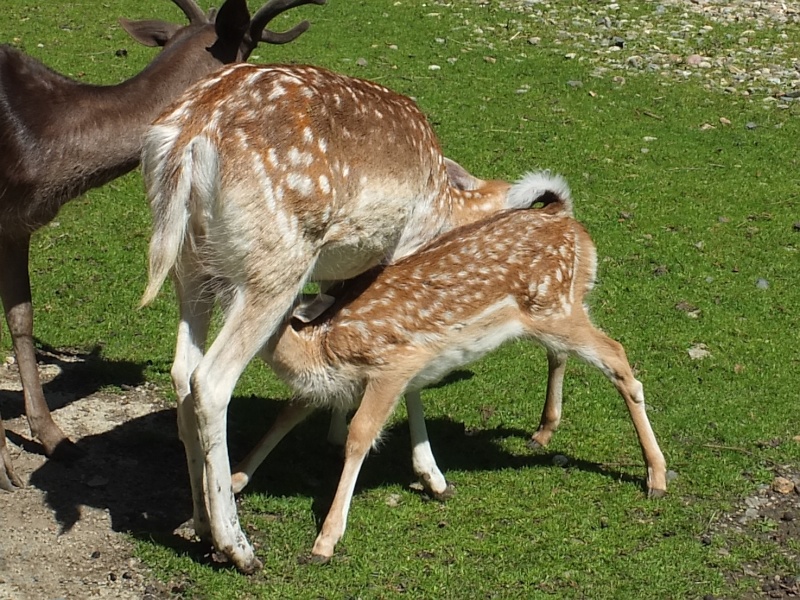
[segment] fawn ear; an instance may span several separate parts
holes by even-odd
[[[310,298],[302,298],[292,313],[292,318],[296,318],[303,323],[309,323],[316,319],[335,302],[335,297],[322,293]]]
[[[471,174],[458,163],[444,156],[444,161],[448,177],[449,184],[457,189],[464,191],[470,191],[478,189],[485,181],[475,177]]]

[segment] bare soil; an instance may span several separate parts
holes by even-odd
[[[134,555],[133,536],[157,536],[180,545],[180,539],[171,533],[190,516],[190,502],[183,450],[176,433],[175,414],[151,384],[134,381],[119,393],[104,392],[94,356],[57,351],[40,355],[40,372],[55,420],[83,453],[70,464],[46,459],[39,444],[32,440],[23,411],[23,402],[17,367],[10,358],[0,365],[0,414],[4,415],[10,450],[17,474],[26,482],[26,487],[11,493],[0,493],[0,600],[143,599],[154,600],[176,596],[181,587],[158,582]]]

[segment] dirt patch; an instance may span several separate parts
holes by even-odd
[[[152,385],[139,381],[125,386],[122,394],[103,392],[102,370],[91,355],[52,353],[43,356],[40,371],[55,419],[83,453],[72,465],[47,460],[31,437],[22,409],[22,398],[16,366],[11,359],[0,365],[0,412],[4,415],[11,455],[18,475],[26,482],[26,487],[13,493],[0,493],[0,600],[41,600],[101,598],[155,600],[174,596],[181,586],[159,583],[135,556],[130,534],[165,537],[167,543],[181,544],[180,538],[171,539],[171,532],[189,517],[190,503],[183,450],[177,438],[174,408],[169,408]]]
[[[708,544],[714,543],[714,538],[724,541],[718,550],[721,556],[726,556],[734,545],[748,539],[758,539],[772,549],[769,553],[743,564],[740,571],[727,573],[728,579],[735,584],[743,580],[756,582],[756,591],[741,597],[747,600],[758,598],[800,598],[800,472],[795,465],[774,466],[772,483],[759,485],[755,494],[742,499],[733,511],[720,515],[701,541]]]

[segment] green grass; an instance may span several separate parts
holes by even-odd
[[[670,85],[657,75],[628,76],[624,85],[592,76],[590,63],[566,60],[551,26],[532,18],[524,19],[523,35],[501,25],[520,16],[460,0],[451,5],[331,0],[328,6],[299,9],[314,27],[293,45],[257,49],[258,60],[310,62],[371,79],[416,98],[436,128],[446,153],[480,176],[514,179],[530,168],[546,167],[566,175],[573,189],[577,216],[592,232],[600,255],[599,284],[590,301],[596,323],[623,343],[645,386],[651,421],[676,480],[665,500],[647,501],[642,490],[644,466],[625,407],[600,374],[574,362],[567,371],[564,423],[545,453],[533,454],[524,443],[539,420],[547,365],[542,350],[519,343],[504,348],[449,383],[424,392],[432,442],[441,466],[459,491],[447,504],[428,502],[407,487],[412,478],[403,410],[398,411],[382,447],[364,466],[346,534],[330,567],[303,565],[340,468],[325,444],[322,417],[300,428],[276,450],[241,501],[240,516],[266,567],[251,579],[203,563],[197,556],[155,541],[140,540],[137,551],[161,578],[184,582],[185,596],[201,598],[524,598],[539,597],[644,598],[736,597],[755,584],[753,579],[728,577],[753,557],[772,554],[763,541],[714,533],[711,545],[699,541],[719,515],[771,477],[771,465],[799,463],[796,372],[800,303],[800,234],[792,226],[800,219],[799,108],[765,110],[760,99],[707,92],[699,80]],[[132,174],[71,203],[35,237],[32,264],[37,339],[52,346],[90,349],[98,345],[107,363],[134,362],[170,396],[168,377],[176,320],[172,291],[163,292],[153,308],[134,310],[144,286],[149,217],[139,175]],[[115,18],[182,18],[167,0],[44,3],[11,0],[0,18],[0,36],[62,71],[86,81],[112,83],[135,74],[156,52],[128,40]],[[246,449],[268,425],[286,391],[262,365],[251,366],[237,387],[230,420],[237,451]],[[496,26],[487,49],[469,33],[475,25]],[[688,348],[703,342],[712,355],[698,362],[689,358]],[[682,301],[700,308],[696,320],[674,307]],[[553,453],[570,457],[566,469],[552,466]],[[728,38],[716,33],[697,44],[720,45]],[[543,38],[539,47],[526,43],[532,35]],[[774,557],[775,571],[791,568]]]

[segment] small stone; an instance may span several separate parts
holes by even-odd
[[[707,346],[703,343],[696,343],[687,350],[689,357],[693,360],[701,360],[711,356],[711,354]]]
[[[769,283],[766,279],[760,278],[756,280],[756,287],[759,289],[765,290],[769,288]]]
[[[782,476],[777,476],[773,481],[771,486],[774,491],[781,494],[789,494],[793,492],[795,488],[794,482]]]
[[[435,71],[437,71],[441,69],[441,66],[434,64],[430,65],[429,64],[428,70]]]
[[[435,42],[439,44],[443,44],[447,41],[443,38],[437,37],[436,39],[435,37]]]
[[[531,45],[537,45],[541,42],[541,38],[539,37],[530,37],[532,38],[528,38],[527,43]]]
[[[744,126],[749,130],[753,130],[757,128],[759,126],[755,123],[753,122],[749,122]]]
[[[497,59],[495,57],[489,56],[484,56],[484,61],[491,64],[495,64]]]
[[[553,456],[552,461],[553,465],[560,467],[566,467],[569,463],[569,458],[564,455],[556,454],[558,455]]]
[[[642,67],[644,63],[643,57],[637,55],[633,55],[628,58],[626,62],[630,66],[638,69]]]
[[[577,54],[573,52],[572,53],[568,53],[564,55],[565,58],[571,60],[575,58],[576,58]]]
[[[668,269],[666,265],[660,265],[653,270],[653,275],[659,277],[657,276],[662,276],[668,273]]]
[[[793,511],[785,511],[781,516],[781,520],[786,522],[790,522],[795,520],[796,517]]]
[[[800,232],[800,221],[793,223],[793,230],[796,232]],[[12,358],[14,357],[10,357],[8,358]],[[8,362],[8,359],[7,360]]]
[[[724,125],[728,125],[727,126],[731,125],[731,121],[728,119],[724,117],[720,117],[719,122]]]
[[[396,44],[392,44],[387,47],[391,50],[398,50],[398,46]]]
[[[688,56],[685,61],[688,65],[696,66],[700,64],[703,60],[703,57],[699,55],[695,54]]]
[[[708,123],[704,123],[704,124],[700,126],[700,130],[703,131],[707,131],[715,128],[714,126]]]
[[[356,60],[356,64],[361,67],[365,67],[368,65],[368,61],[364,58],[359,58]]]
[[[385,501],[386,505],[393,508],[399,506],[402,497],[398,494],[390,494]]]
[[[579,88],[583,85],[582,81],[576,80],[571,80],[567,82],[567,85],[573,88]]]

